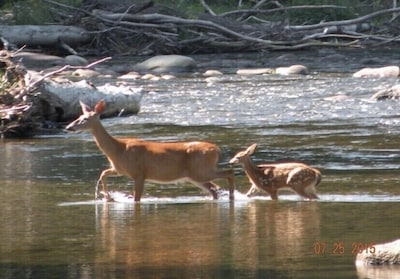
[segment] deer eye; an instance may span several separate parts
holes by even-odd
[[[81,124],[86,123],[89,119],[89,118],[85,116],[86,117],[82,117],[79,122]]]

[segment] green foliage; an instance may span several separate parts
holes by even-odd
[[[13,17],[15,24],[23,25],[24,24],[43,24],[54,23],[54,17],[55,13],[51,8],[55,7],[49,3],[45,1],[39,0],[18,0],[16,1],[6,1],[2,8],[8,9],[13,13]],[[71,6],[78,7],[82,1],[78,0],[57,0],[56,2]]]

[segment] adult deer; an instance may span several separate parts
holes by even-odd
[[[305,164],[296,162],[263,164],[257,165],[252,161],[250,157],[254,152],[257,145],[253,144],[245,150],[237,153],[230,161],[231,164],[241,164],[251,183],[251,187],[246,195],[250,196],[258,189],[266,191],[274,201],[278,199],[278,191],[282,189],[291,189],[301,196],[308,199],[318,199],[315,188],[321,181],[321,173],[317,170]]]
[[[234,197],[234,174],[232,169],[226,170],[218,170],[217,166],[221,153],[220,149],[213,143],[195,141],[189,142],[157,142],[147,141],[135,138],[115,138],[108,133],[100,122],[100,116],[105,108],[105,102],[102,100],[96,104],[93,111],[86,104],[80,102],[83,114],[65,128],[68,130],[76,131],[81,130],[90,130],[93,135],[97,145],[109,160],[111,167],[103,171],[98,180],[96,188],[96,199],[98,194],[98,187],[100,183],[102,184],[103,194],[109,201],[111,199],[107,189],[107,177],[111,175],[124,175],[134,180],[134,200],[138,202],[141,198],[145,181],[150,181],[161,184],[175,183],[187,181],[192,183],[197,186],[206,190],[212,195],[213,199],[218,199],[219,186],[211,181],[220,178],[228,180],[229,186],[229,197],[232,201]]]

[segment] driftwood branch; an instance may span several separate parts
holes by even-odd
[[[101,59],[100,59],[89,64],[85,66],[77,66],[65,65],[62,67],[54,71],[48,73],[42,76],[38,79],[33,82],[26,87],[25,92],[29,92],[31,91],[39,85],[45,79],[55,75],[69,69],[88,69],[96,65],[109,60],[112,58],[110,57],[106,57]]]
[[[256,2],[251,9],[242,9],[239,0],[238,10],[217,14],[210,5],[212,1],[198,0],[206,12],[197,19],[189,19],[176,14],[164,14],[161,9],[157,10],[156,5],[151,0],[145,1],[140,6],[132,5],[110,11],[108,6],[97,6],[97,9],[88,11],[71,7],[57,3],[52,0],[45,0],[45,2],[54,4],[61,8],[69,9],[84,16],[83,24],[88,24],[88,29],[95,38],[92,43],[105,54],[126,52],[132,54],[178,53],[210,51],[217,48],[221,51],[251,51],[265,49],[275,50],[288,49],[296,49],[318,45],[341,46],[345,45],[353,47],[365,44],[380,43],[398,43],[398,29],[395,21],[400,13],[400,8],[395,8],[378,11],[356,18],[347,20],[324,22],[308,25],[287,25],[291,21],[289,11],[300,10],[337,9],[347,9],[343,5],[314,5],[284,6],[278,1],[261,0]],[[393,17],[386,21],[387,25],[373,29],[369,21],[389,14]],[[266,15],[283,12],[282,20],[278,22],[272,22],[262,18]],[[146,13],[146,8],[152,6],[151,12]],[[379,30],[379,34],[373,34],[374,30]],[[249,21],[256,17],[256,21]]]
[[[216,14],[208,5],[205,1],[206,0],[200,0],[201,5],[203,6],[208,13],[214,16],[216,16]]]
[[[274,42],[270,40],[266,40],[248,36],[234,31],[210,21],[202,20],[197,20],[185,19],[173,16],[158,14],[132,15],[116,14],[112,14],[104,11],[96,10],[93,13],[98,17],[103,19],[112,20],[119,19],[123,19],[136,22],[143,22],[147,23],[149,22],[161,24],[172,24],[188,26],[193,26],[221,32],[222,34],[257,43],[269,45],[276,44],[283,44],[286,42]]]
[[[334,26],[342,26],[356,24],[360,23],[365,22],[376,17],[387,14],[392,13],[400,12],[400,8],[394,8],[390,9],[378,11],[364,16],[359,17],[355,19],[339,21],[334,21],[317,24],[312,25],[296,26],[289,26],[285,27],[286,30],[295,31],[306,31],[316,29],[324,28]]]
[[[258,7],[254,7],[251,9],[243,9],[226,12],[219,14],[219,16],[224,16],[222,17],[244,14],[250,15],[259,14],[270,14],[280,12],[284,12],[292,10],[319,9],[344,9],[347,7],[335,5],[303,5],[301,6],[297,6],[283,7],[271,9],[259,9]]]

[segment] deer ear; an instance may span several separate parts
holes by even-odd
[[[90,107],[81,101],[79,101],[81,108],[83,113],[86,113],[91,111]]]
[[[255,143],[253,144],[249,147],[247,148],[246,153],[251,155],[252,154],[253,154],[257,146],[257,144]]]
[[[100,114],[104,112],[105,108],[105,102],[104,100],[100,100],[95,106],[94,110],[97,114],[101,115]]]

